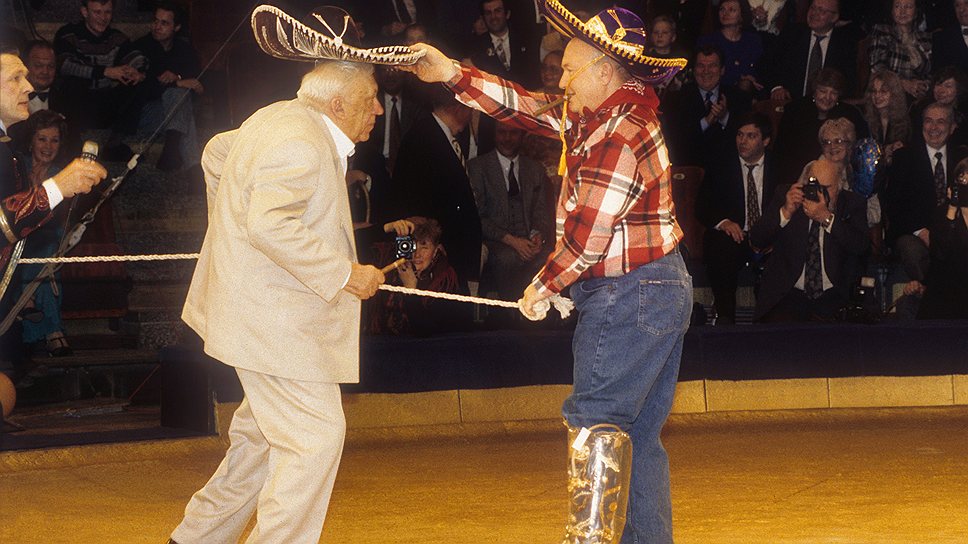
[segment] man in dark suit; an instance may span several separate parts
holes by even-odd
[[[443,87],[435,88],[432,113],[419,118],[402,141],[393,177],[393,186],[398,192],[396,201],[400,203],[398,218],[417,215],[437,219],[443,231],[441,240],[460,281],[475,293],[480,271],[482,235],[479,216],[464,164],[462,151],[456,136],[466,128],[470,118],[471,110],[458,102]]]
[[[29,115],[29,94],[33,89],[27,78],[28,71],[15,50],[0,47],[0,278],[5,275],[15,244],[48,221],[54,208],[65,199],[80,193],[86,193],[106,175],[105,169],[92,161],[75,160],[55,176],[44,181],[42,185],[31,186],[25,173],[17,162],[9,146],[8,128],[15,123],[25,120]],[[23,351],[20,347],[20,328],[14,327],[0,335],[0,370],[10,370],[21,360]],[[0,320],[6,317],[15,300],[10,289],[0,294]],[[19,284],[19,278],[14,274],[10,286]]]
[[[848,30],[835,26],[839,18],[839,0],[813,0],[807,12],[806,24],[800,23],[786,27],[764,59],[761,78],[770,90],[772,99],[784,102],[807,95],[810,91],[812,79],[821,68],[829,67],[837,70],[847,78],[846,92],[843,96],[852,96],[856,90],[857,54],[856,44]]]
[[[930,226],[938,206],[945,202],[947,188],[950,184],[954,167],[963,154],[949,145],[949,139],[955,128],[954,113],[951,108],[935,103],[926,107],[922,114],[922,129],[923,143],[906,146],[896,151],[889,171],[888,184],[885,190],[883,205],[888,224],[887,241],[905,272],[908,282],[904,290],[906,298],[898,304],[898,317],[914,318],[924,288],[922,284],[929,266]]]
[[[730,121],[751,109],[751,97],[746,93],[720,83],[724,70],[722,53],[716,46],[708,45],[698,49],[693,62],[695,81],[683,85],[679,90],[666,93],[661,106],[662,118],[662,129],[668,146],[672,164],[705,166],[710,157],[722,155],[731,145],[730,135],[733,128]]]
[[[54,90],[54,85],[57,73],[57,65],[56,56],[52,44],[44,40],[35,40],[27,43],[23,51],[21,57],[28,70],[28,80],[35,90],[30,93],[29,109],[31,114],[42,109],[46,110],[61,111],[64,106],[56,103],[61,97]]]
[[[429,29],[435,28],[437,20],[436,6],[433,0],[389,0],[365,1],[354,0],[355,8],[364,23],[367,34],[372,35],[368,38],[371,42],[378,36],[382,37],[382,41],[393,41],[402,34],[409,25],[416,23],[424,25]]]
[[[479,214],[488,258],[482,274],[482,291],[494,290],[504,299],[516,299],[543,264],[554,240],[553,211],[548,208],[545,193],[547,185],[542,164],[519,154],[524,138],[524,131],[498,122],[495,133],[496,150],[468,162],[468,171]]]
[[[402,140],[413,126],[416,119],[427,112],[427,105],[424,97],[413,89],[411,76],[407,73],[377,65],[375,69],[375,76],[378,86],[377,99],[383,107],[384,113],[377,118],[369,140],[357,144],[352,160],[352,169],[364,172],[369,178],[368,192],[371,205],[371,223],[381,224],[400,218],[393,216],[393,192],[391,179]]]
[[[530,89],[540,85],[540,72],[539,41],[528,35],[520,35],[509,26],[511,13],[502,0],[482,0],[480,5],[483,18],[488,31],[476,39],[468,48],[467,55],[476,67],[485,71],[516,82]]]
[[[697,217],[706,228],[703,240],[705,266],[713,292],[718,324],[726,325],[735,323],[736,295],[738,271],[748,265],[758,266],[766,256],[759,249],[750,245],[749,231],[763,214],[765,205],[771,201],[777,182],[777,168],[771,153],[766,150],[772,135],[771,120],[763,114],[749,113],[740,117],[736,123],[735,149],[718,159],[706,172],[697,200]]]
[[[847,302],[850,287],[858,274],[857,260],[868,250],[869,242],[865,199],[857,194],[841,189],[842,167],[821,157],[812,164],[810,175],[818,179],[821,189],[810,194],[801,184],[780,186],[763,216],[750,230],[750,242],[756,247],[772,247],[773,251],[764,273],[754,313],[754,321],[771,322],[798,321],[829,321],[835,318],[838,310]]]
[[[954,0],[954,7],[957,23],[948,25],[934,35],[932,50],[932,69],[936,70],[948,66],[955,66],[968,74],[968,0]]]

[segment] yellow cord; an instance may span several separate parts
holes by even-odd
[[[566,159],[567,153],[567,144],[565,136],[568,111],[568,100],[571,95],[569,92],[570,86],[576,77],[593,64],[605,57],[605,54],[602,54],[591,60],[574,73],[569,79],[565,87],[564,101],[562,107],[563,111],[560,123],[559,133],[559,137],[562,143],[562,149],[558,169],[558,173],[564,180],[567,170],[567,163]]]

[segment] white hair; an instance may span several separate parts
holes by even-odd
[[[317,107],[321,107],[329,101],[337,97],[356,98],[348,95],[356,90],[354,83],[359,79],[365,76],[373,77],[374,69],[372,64],[343,61],[322,61],[303,77],[300,87],[297,93],[297,97]]]

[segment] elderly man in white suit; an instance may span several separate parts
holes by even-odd
[[[357,142],[366,140],[377,116],[382,113],[371,63],[323,60],[303,80],[295,100],[272,104],[256,112],[236,130],[218,135],[208,143],[202,160],[208,188],[209,226],[182,316],[203,339],[205,352],[236,369],[246,396],[234,416],[229,432],[231,445],[211,480],[190,500],[183,519],[170,540],[181,544],[237,542],[254,511],[258,519],[247,543],[318,543],[341,455],[345,428],[338,383],[358,381],[360,300],[372,296],[384,280],[381,270],[357,263],[345,177],[347,159]],[[273,12],[283,23],[296,24]]]

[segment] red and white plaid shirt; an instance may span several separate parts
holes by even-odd
[[[574,282],[590,278],[621,276],[674,250],[683,236],[675,217],[668,157],[655,109],[658,103],[653,91],[636,80],[632,80],[611,96],[594,112],[586,109],[581,115],[569,114],[567,132],[567,169],[557,207],[557,244],[533,284],[538,291],[558,293]],[[533,111],[560,97],[541,93],[533,93],[514,83],[472,68],[464,67],[449,83],[459,100],[499,120],[545,136],[557,138],[562,116],[561,106],[535,117]]]

